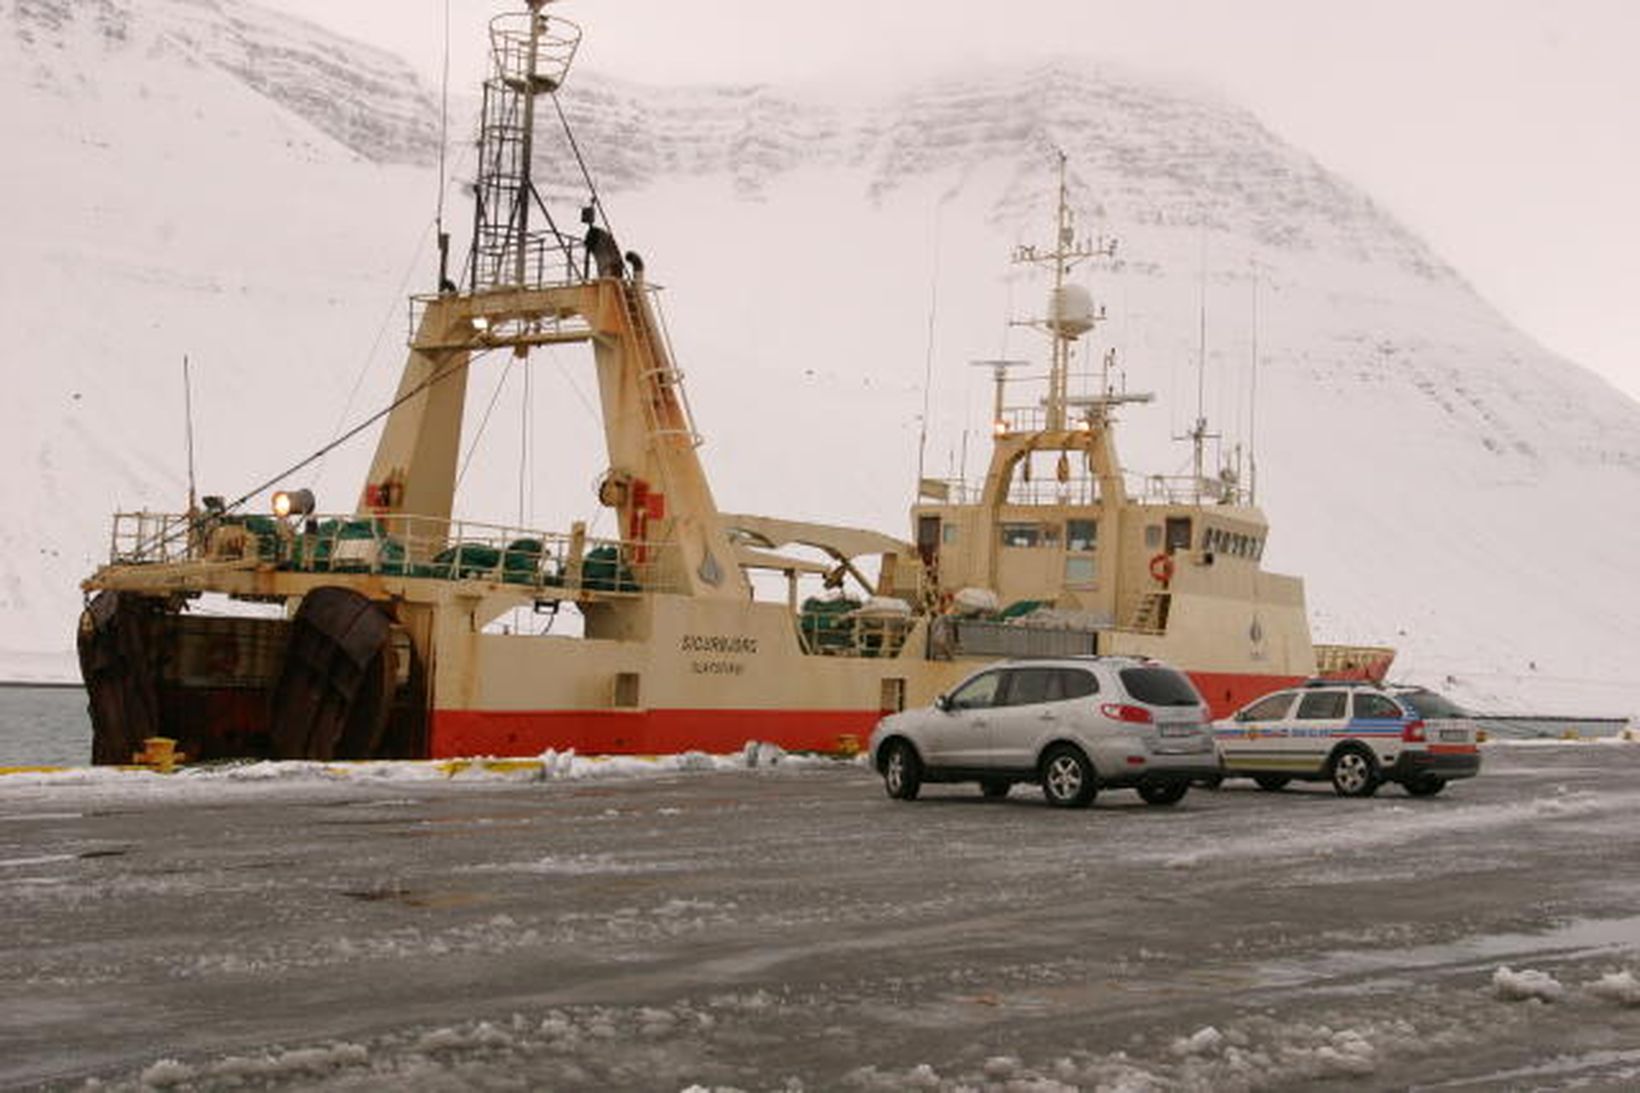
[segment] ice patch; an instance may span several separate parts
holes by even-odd
[[[489,863],[460,867],[459,871],[475,873],[517,873],[566,876],[627,875],[633,874],[681,871],[684,867],[681,863],[624,861],[607,854],[584,854],[567,856],[547,856],[534,861]]]
[[[512,1047],[515,1041],[512,1033],[487,1021],[480,1021],[475,1025],[463,1029],[444,1027],[424,1033],[417,1041],[415,1046],[418,1050],[429,1053],[466,1051],[475,1048],[490,1048],[499,1049]]]
[[[1190,1036],[1176,1039],[1171,1046],[1172,1053],[1179,1056],[1201,1055],[1217,1052],[1223,1045],[1224,1037],[1214,1026],[1205,1026]]]
[[[783,761],[788,753],[776,744],[753,741],[748,741],[741,754],[748,768],[768,767],[776,765]]]
[[[1516,972],[1506,966],[1498,966],[1492,978],[1492,989],[1497,996],[1506,1001],[1523,1001],[1536,1000],[1544,1002],[1558,1001],[1565,993],[1565,987],[1549,973],[1528,969]]]
[[[13,859],[0,859],[0,868],[41,865],[76,860],[77,855],[67,854],[54,854],[52,855],[35,856]]]
[[[181,1086],[194,1087],[200,1084],[234,1086],[264,1082],[323,1078],[336,1072],[367,1065],[370,1061],[369,1049],[359,1044],[339,1042],[334,1044],[285,1050],[276,1048],[256,1055],[232,1056],[194,1066],[169,1058],[158,1060],[141,1072],[140,1081],[144,1088],[166,1089]]]
[[[144,1085],[159,1089],[171,1088],[191,1081],[196,1076],[193,1068],[174,1059],[160,1059],[142,1071],[140,1080]]]
[[[1606,974],[1598,980],[1586,985],[1586,991],[1595,997],[1627,1006],[1640,1006],[1640,982],[1630,970],[1626,969],[1620,972]]]

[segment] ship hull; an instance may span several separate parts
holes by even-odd
[[[928,619],[912,620],[890,650],[868,644],[816,653],[783,605],[710,603],[684,597],[646,596],[586,608],[591,636],[473,633],[467,613],[389,606],[335,586],[310,591],[293,619],[208,618],[167,610],[163,600],[115,595],[94,602],[82,627],[82,665],[92,701],[96,763],[128,763],[150,735],[166,737],[188,758],[409,759],[538,755],[548,751],[625,755],[736,751],[754,740],[793,750],[846,754],[859,750],[880,717],[908,706],[924,706],[976,668],[1008,655],[1131,652],[1117,633],[958,623],[931,639]],[[1304,677],[1304,671],[1198,669],[1165,640],[1147,636],[1148,652],[1190,673],[1216,717]],[[637,633],[631,640],[596,636],[606,630]]]
[[[552,750],[597,755],[647,755],[702,751],[721,754],[736,751],[751,741],[774,743],[788,750],[847,754],[859,750],[880,718],[893,710],[871,706],[851,709],[739,708],[687,708],[622,711],[545,709],[527,710],[440,709],[431,718],[430,757],[439,759],[478,756],[533,756]],[[1304,676],[1219,672],[1187,672],[1209,703],[1214,718],[1221,717],[1260,696],[1301,682]],[[946,681],[985,662],[974,660],[938,673]]]

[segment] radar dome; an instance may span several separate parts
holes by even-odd
[[[1054,290],[1050,298],[1048,326],[1057,334],[1070,339],[1078,338],[1093,328],[1098,318],[1091,294],[1080,285],[1064,285]]]

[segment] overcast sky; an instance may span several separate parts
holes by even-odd
[[[875,82],[982,62],[1070,55],[1117,60],[1129,69],[1200,84],[1254,111],[1268,126],[1363,188],[1430,243],[1506,315],[1548,347],[1603,373],[1633,398],[1640,394],[1640,132],[1640,0],[1143,0],[1012,0],[991,6],[940,0],[560,0],[555,11],[581,24],[587,33],[577,64],[633,79],[652,81]],[[465,90],[483,65],[484,20],[521,0],[260,0],[404,55],[436,81],[449,6],[454,79]]]

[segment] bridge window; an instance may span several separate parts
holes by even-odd
[[[1036,547],[1042,545],[1045,537],[1042,525],[1035,523],[1002,523],[1001,528],[1001,542],[1004,547]]]
[[[1089,552],[1095,550],[1097,545],[1097,522],[1092,519],[1071,519],[1066,522],[1066,550],[1074,552]]]

